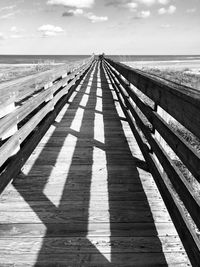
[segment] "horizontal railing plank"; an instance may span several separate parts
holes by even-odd
[[[135,92],[121,76],[121,71],[115,69],[111,63],[104,61],[104,65],[106,69],[107,73],[116,92],[121,105],[137,141],[145,158],[156,183],[175,225],[187,252],[193,266],[198,266],[200,259],[200,242],[193,227],[189,223],[184,209],[177,197],[177,193],[187,209],[190,215],[193,219],[199,229],[200,227],[199,213],[200,211],[200,202],[193,189],[176,167],[171,160],[155,137],[138,112],[138,108],[146,117],[155,129],[159,131],[161,135],[171,146],[186,163],[187,156],[182,154],[186,153],[191,157],[195,159],[193,163],[191,158],[186,166],[192,167],[198,179],[199,177],[199,155],[183,140],[178,135],[174,134],[172,130],[166,122],[149,106],[145,102],[141,100]],[[165,172],[160,170],[160,163]]]
[[[200,200],[197,198],[190,185],[185,179],[181,173],[179,172],[165,152],[159,144],[158,142],[153,136],[150,130],[145,124],[142,120],[137,112],[130,102],[130,101],[119,86],[118,88],[120,92],[120,93],[123,97],[126,105],[129,109],[133,116],[137,122],[138,125],[144,134],[150,145],[157,157],[165,171],[169,176],[169,178],[174,187],[181,198],[184,204],[190,213],[193,219],[199,228],[200,228],[200,216],[199,218],[200,210]],[[114,74],[113,75],[113,79],[116,81]]]
[[[79,64],[79,68],[74,68],[72,72],[68,76],[65,75],[58,80],[51,82],[50,87],[44,88],[33,95],[25,101],[20,103],[20,105],[14,111],[0,119],[0,136],[3,141],[5,135],[7,139],[0,147],[0,167],[12,156],[20,149],[19,145],[23,143],[28,136],[33,132],[41,121],[53,110],[55,105],[59,102],[62,97],[68,93],[70,89],[83,74],[91,65],[93,61],[93,57],[84,64]],[[11,137],[6,133],[11,132],[12,127],[22,122],[25,118],[25,120],[18,130],[17,129],[12,133]],[[30,115],[34,110],[34,114]]]
[[[4,190],[7,185],[13,180],[16,175],[20,170],[32,152],[46,132],[50,126],[52,124],[59,113],[61,109],[66,103],[66,102],[72,94],[74,91],[76,87],[76,85],[67,89],[67,94],[65,94],[65,96],[60,98],[60,101],[57,102],[53,111],[48,113],[44,120],[43,120],[38,124],[37,129],[32,133],[31,138],[27,138],[26,142],[23,142],[20,149],[18,153],[12,157],[12,160],[8,163],[0,174],[0,194]],[[89,64],[84,71],[83,69],[83,74],[89,68]]]
[[[109,59],[106,59],[109,64],[113,67],[126,79],[140,90],[162,108],[200,139],[200,91],[184,86],[175,84],[175,83],[156,78],[155,77],[133,69],[123,64],[115,62]]]
[[[85,64],[91,59],[89,58],[81,62],[76,62],[68,64],[62,64],[64,65],[54,67],[50,70],[31,75],[0,84],[0,90],[1,94],[0,101],[0,106],[4,103],[5,99],[9,99],[13,94],[15,97],[16,101],[20,100],[26,97],[42,87],[51,82],[55,80],[63,77],[67,75],[67,73],[71,73],[78,69]]]
[[[189,144],[180,136],[174,132],[166,122],[149,106],[143,101],[141,99],[127,83],[118,75],[117,76],[115,71],[116,78],[119,83],[125,88],[126,92],[131,98],[137,106],[142,112],[153,126],[161,135],[167,143],[173,150],[177,156],[178,156],[191,172],[198,181],[200,182],[200,156],[194,148]]]

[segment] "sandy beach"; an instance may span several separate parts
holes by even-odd
[[[195,89],[200,90],[200,61],[199,59],[193,60],[189,59],[191,60],[181,60],[159,61],[148,61],[122,62],[125,64],[136,69],[141,69],[146,72],[177,83],[190,87]]]
[[[138,69],[145,68],[156,68],[164,70],[165,69],[170,69],[177,70],[182,71],[180,70],[185,70],[197,73],[197,74],[199,73],[200,75],[200,60],[172,60],[168,61],[144,61],[126,62],[121,62],[123,63],[134,68],[140,68]]]
[[[42,71],[49,70],[59,65],[61,65],[64,63],[60,63],[42,64],[37,64],[33,63],[27,64],[27,63],[25,64],[0,64],[0,83],[3,82],[8,81],[22,77],[37,73]]]

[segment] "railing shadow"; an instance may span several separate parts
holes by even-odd
[[[140,202],[147,208],[148,223],[154,221],[136,168],[138,160],[133,157],[125,138],[120,119],[115,107],[105,74],[99,62],[87,75],[65,113],[60,117],[60,121],[54,123],[51,133],[46,135],[46,141],[39,154],[35,156],[35,160],[29,162],[31,168],[25,177],[16,179],[14,186],[45,226],[46,230],[42,245],[37,256],[35,266],[113,266],[122,265],[127,257],[140,263],[144,261],[145,253],[137,254],[134,249],[129,247],[128,240],[123,250],[120,244],[123,236],[128,238],[127,229],[123,230],[123,224],[145,220],[136,206],[138,202],[134,202],[135,194],[139,195]],[[161,250],[162,252],[162,247],[157,236],[156,238]],[[161,262],[165,265],[164,253]],[[102,230],[105,237],[101,238]],[[157,233],[155,228],[151,232]],[[137,266],[134,262],[132,262],[133,266]]]

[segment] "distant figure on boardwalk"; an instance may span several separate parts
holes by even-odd
[[[103,53],[99,55],[99,60],[102,61],[105,55],[104,53]]]

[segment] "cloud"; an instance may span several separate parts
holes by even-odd
[[[0,32],[0,40],[4,40],[5,38],[4,34]]]
[[[124,5],[126,7],[130,9],[131,10],[136,10],[138,6],[138,4],[134,2],[130,2],[132,3],[128,3]]]
[[[169,4],[171,0],[134,0],[142,4],[149,6],[154,4],[158,4],[165,5]]]
[[[138,3],[134,2],[131,0],[108,0],[110,1],[106,2],[106,6],[111,6],[119,8],[127,8],[132,11],[137,9],[138,5]],[[134,0],[136,1],[138,0]]]
[[[17,26],[12,26],[10,29],[11,32],[14,33],[20,33],[26,31],[23,29],[15,27]]]
[[[150,17],[151,13],[149,10],[145,10],[147,11],[142,11],[138,12],[136,16],[133,18],[138,19],[144,19]]]
[[[161,28],[165,28],[166,29],[171,27],[171,25],[169,24],[163,24],[162,23]]]
[[[195,13],[196,12],[196,8],[190,8],[192,9],[188,9],[187,8],[186,13]]]
[[[21,34],[25,31],[25,30],[17,28],[16,26],[12,26],[10,29],[10,31],[12,34],[8,37],[16,39],[18,38],[22,38],[25,36]]]
[[[92,23],[103,22],[107,21],[108,19],[108,17],[106,16],[98,16],[92,13],[92,12],[87,13],[82,9],[78,8],[76,9],[72,9],[65,11],[62,15],[63,17],[80,16],[84,17],[91,21]]]
[[[86,17],[93,23],[100,22],[104,22],[108,20],[108,17],[106,16],[97,16],[92,13],[89,13],[85,14],[85,16]]]
[[[10,30],[12,32],[18,32],[18,30],[16,26],[12,26]]]
[[[7,6],[0,8],[0,13],[2,11],[6,11],[14,9],[16,6],[17,5],[10,5],[12,6]]]
[[[157,4],[165,5],[169,4],[171,0],[107,0],[106,5],[106,6],[123,7],[129,7],[131,9],[132,6],[132,9],[136,8],[136,4],[137,6],[140,5],[151,6]]]
[[[73,9],[69,10],[66,11],[61,15],[65,17],[66,15],[67,17],[74,16],[83,15],[84,11],[83,13],[83,9],[76,9],[72,10]]]
[[[176,7],[172,5],[171,5],[167,8],[161,8],[158,10],[158,14],[161,15],[168,14],[172,14],[176,12]]]
[[[7,19],[12,18],[15,14],[19,12],[20,11],[17,12],[16,10],[15,12],[11,12],[4,15],[0,16],[0,19]]]
[[[70,7],[74,7],[79,9],[80,8],[91,8],[94,3],[95,0],[48,0],[47,3],[47,5],[58,5]]]
[[[73,13],[69,11],[65,11],[62,15],[64,17],[71,17],[75,15]]]
[[[38,28],[38,31],[41,32],[43,37],[48,37],[55,36],[59,34],[64,32],[64,30],[60,27],[48,24],[47,25],[43,25]]]
[[[158,10],[158,14],[161,15],[168,13],[166,12],[168,11],[164,8],[161,8]]]
[[[165,5],[169,4],[170,0],[158,0],[159,5],[160,4]]]
[[[149,6],[154,4],[158,1],[154,0],[135,0],[138,2],[145,5]]]
[[[21,38],[25,37],[24,36],[20,34],[16,34],[18,33],[10,35],[10,38],[16,39]]]
[[[109,6],[111,6],[118,7],[128,3],[130,3],[130,1],[128,0],[129,1],[123,0],[125,1],[121,0],[110,0],[105,2],[107,3],[104,5]]]
[[[176,12],[176,6],[170,5],[168,9],[168,13],[171,14],[172,14]]]

